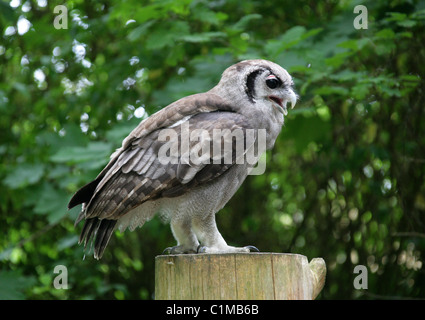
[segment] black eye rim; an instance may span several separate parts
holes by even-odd
[[[271,79],[266,79],[266,85],[271,89],[275,89],[281,85],[281,81],[277,78],[269,78]]]

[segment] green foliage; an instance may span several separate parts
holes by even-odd
[[[208,90],[217,83],[223,70],[236,61],[251,58],[266,58],[281,64],[293,75],[300,98],[296,108],[290,112],[274,149],[268,153],[266,174],[248,178],[236,195],[217,217],[219,227],[225,239],[236,245],[254,244],[263,251],[294,252],[325,259],[328,268],[327,281],[320,298],[423,298],[425,294],[424,260],[425,244],[425,125],[424,118],[425,3],[421,1],[367,1],[369,29],[353,28],[355,1],[237,1],[169,0],[131,1],[67,1],[69,29],[55,29],[53,9],[60,1],[38,2],[13,1],[15,7],[0,1],[0,177],[0,299],[149,299],[153,297],[154,256],[174,242],[168,227],[155,218],[136,232],[116,233],[102,261],[94,261],[89,251],[77,245],[80,228],[72,226],[79,208],[67,212],[66,205],[73,192],[96,176],[125,136],[144,118],[171,102],[186,95]],[[369,290],[354,290],[352,269],[359,264],[367,266],[369,273]],[[69,290],[53,289],[54,267],[61,264],[68,267]],[[17,27],[24,18],[32,24],[26,33]]]

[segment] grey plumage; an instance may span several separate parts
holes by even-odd
[[[174,253],[196,252],[200,241],[203,245],[202,252],[249,252],[249,247],[236,248],[228,246],[220,234],[215,223],[215,213],[221,209],[233,195],[247,176],[254,164],[237,161],[259,141],[257,134],[250,140],[247,133],[250,129],[256,133],[260,130],[266,130],[265,150],[272,147],[280,131],[287,111],[286,105],[289,101],[293,107],[296,102],[296,96],[292,89],[292,78],[283,68],[267,60],[247,60],[234,65],[225,70],[219,83],[208,92],[185,97],[173,103],[141,122],[124,140],[121,147],[111,156],[111,160],[94,181],[81,188],[72,198],[68,206],[70,208],[82,203],[83,207],[75,223],[86,220],[78,242],[86,244],[94,238],[94,257],[100,260],[115,228],[132,230],[148,221],[157,213],[170,222],[172,231],[178,243],[170,251]],[[182,150],[176,154],[167,154],[172,161],[164,162],[160,155],[165,146],[174,147],[177,142],[182,148],[186,128],[190,128],[189,133],[202,132],[198,139],[188,141],[187,151],[205,156],[201,162],[185,161]],[[229,154],[203,154],[201,150],[210,150],[226,144],[230,146]],[[235,139],[234,132],[240,133],[244,139],[242,153]],[[178,140],[165,140],[161,137],[171,130]],[[225,133],[217,139],[213,138],[218,129]]]

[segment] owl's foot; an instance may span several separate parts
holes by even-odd
[[[200,245],[199,244],[197,251],[197,253],[243,253],[256,252],[260,252],[259,249],[254,246],[250,245],[243,247],[238,247],[228,246],[224,248],[208,247]]]
[[[197,249],[181,245],[177,245],[179,246],[167,247],[162,253],[162,255],[169,254],[190,254],[197,253]]]

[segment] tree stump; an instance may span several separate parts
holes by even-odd
[[[239,253],[235,254],[201,254],[167,255],[157,256],[155,260],[155,299],[160,300],[249,300],[308,300],[315,299],[322,289],[324,285],[326,273],[326,266],[323,258],[313,258],[309,264],[306,256],[296,254],[274,253]]]

